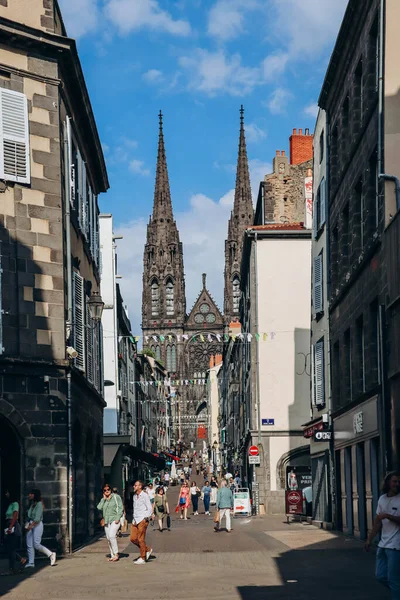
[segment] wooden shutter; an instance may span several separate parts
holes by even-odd
[[[77,152],[77,187],[78,203],[77,207],[78,213],[78,219],[79,227],[83,232],[83,223],[84,219],[83,212],[83,194],[84,172],[84,164],[81,156],[79,150]]]
[[[73,290],[74,294],[73,313],[74,348],[78,352],[78,356],[75,360],[75,366],[80,370],[85,371],[85,344],[85,309],[84,280],[78,272],[74,271],[73,274]]]
[[[314,258],[313,267],[313,297],[314,313],[317,314],[323,310],[323,261],[322,254]]]
[[[27,99],[25,95],[21,93],[0,88],[0,95],[0,178],[21,183],[30,183],[30,163],[29,140],[29,129]]]
[[[325,405],[324,375],[324,340],[321,340],[314,345],[314,405],[318,406]]]
[[[320,187],[320,206],[319,210],[320,218],[319,226],[320,228],[325,224],[326,216],[326,182],[324,178],[321,180]]]
[[[68,116],[66,119],[66,137],[68,152],[68,165],[66,165],[66,169],[68,169],[69,183],[70,196],[69,197],[70,204],[73,208],[74,204],[75,194],[75,175],[76,171],[72,159],[72,139],[71,124],[71,120]]]
[[[93,336],[92,321],[90,316],[90,312],[88,304],[88,297],[86,297],[86,325],[87,323],[86,332],[86,376],[89,382],[93,384],[94,382],[94,363],[95,357],[93,354]]]

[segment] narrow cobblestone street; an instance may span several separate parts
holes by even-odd
[[[104,537],[75,553],[72,558],[61,559],[54,568],[48,567],[47,560],[37,560],[38,570],[13,577],[1,577],[0,592],[7,599],[39,598],[83,599],[92,600],[110,597],[123,600],[137,596],[144,597],[148,600],[202,600],[206,597],[215,600],[281,600],[291,598],[299,600],[348,600],[385,599],[390,597],[374,580],[374,556],[365,553],[360,542],[304,524],[296,523],[287,524],[284,516],[234,519],[232,532],[229,536],[224,529],[216,534],[213,529],[213,518],[201,514],[185,522],[178,519],[174,513],[170,532],[161,532],[149,526],[148,541],[154,550],[154,555],[146,565],[136,566],[132,562],[138,555],[136,548],[130,544],[128,533],[119,539],[119,547],[123,552],[119,563],[109,564],[106,559],[108,548]]]

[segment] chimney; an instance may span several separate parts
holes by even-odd
[[[293,134],[289,137],[290,145],[290,164],[300,164],[309,160],[313,158],[313,133],[310,136],[309,129],[305,129],[305,135],[301,127],[297,134],[297,129],[293,129]]]

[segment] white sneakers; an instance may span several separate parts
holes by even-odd
[[[54,552],[50,555],[49,559],[50,557],[50,566],[54,566],[56,562],[56,553]]]
[[[27,563],[24,568],[26,569],[29,568],[33,568],[36,566],[32,563]]]
[[[152,554],[153,550],[152,547],[150,550],[146,552],[146,561],[148,561]]]
[[[140,558],[139,558],[135,560],[134,563],[134,564],[138,565],[143,564],[145,564],[146,561],[144,559]]]

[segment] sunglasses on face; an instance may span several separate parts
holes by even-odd
[[[103,491],[111,491],[111,488],[104,488]]]

